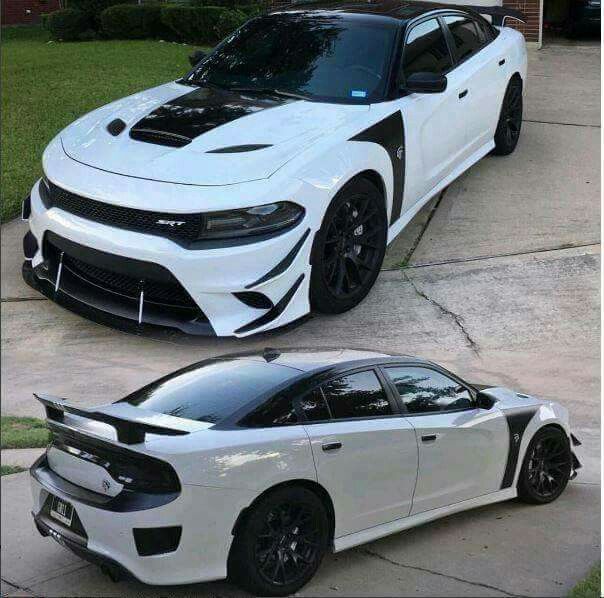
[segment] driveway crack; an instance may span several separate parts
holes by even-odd
[[[435,307],[444,315],[452,319],[455,324],[459,329],[464,337],[469,348],[478,356],[480,355],[478,344],[476,342],[471,336],[465,327],[464,318],[460,315],[448,309],[440,303],[430,297],[424,292],[420,290],[412,279],[411,279],[404,270],[402,273],[404,278],[410,283],[417,295],[423,298]]]
[[[413,565],[409,565],[395,561],[376,552],[368,549],[362,549],[358,551],[369,556],[383,561],[398,567],[406,569],[410,569],[435,575],[474,586],[497,591],[507,596],[518,598],[525,598],[521,595],[508,592],[508,591],[492,585],[469,580],[459,577],[447,574],[427,568]]]
[[[20,585],[14,582],[10,581],[3,577],[0,577],[1,581],[6,584],[17,590],[27,592],[31,594],[33,594],[32,590],[28,587]]]

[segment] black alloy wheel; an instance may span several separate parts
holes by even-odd
[[[518,493],[520,498],[526,502],[537,504],[545,504],[551,502],[560,496],[569,481],[572,469],[572,457],[569,440],[564,432],[557,428],[546,428],[539,431],[532,440],[528,448],[518,484]]]
[[[502,106],[499,120],[495,135],[495,148],[492,152],[497,155],[507,155],[513,152],[518,142],[521,130],[523,109],[522,92],[522,84],[520,80],[515,77],[510,82],[507,87]]]
[[[326,510],[321,501],[315,493],[303,487],[285,487],[272,492],[262,499],[246,515],[234,539],[229,561],[229,578],[255,595],[266,596],[284,596],[296,592],[312,578],[319,566],[328,545],[329,527]]]
[[[311,283],[311,303],[313,308],[324,313],[341,313],[354,307],[367,295],[377,278],[385,253],[387,234],[387,223],[383,197],[376,187],[366,179],[360,178],[352,181],[338,193],[327,211],[321,228],[315,238],[313,249]]]

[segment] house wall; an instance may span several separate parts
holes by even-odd
[[[60,8],[60,4],[59,0],[1,0],[1,25],[31,24],[38,23],[40,20],[40,14],[52,12]]]

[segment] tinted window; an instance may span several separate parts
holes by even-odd
[[[381,96],[386,82],[390,59],[396,35],[395,22],[370,22],[354,15],[288,13],[269,15],[251,20],[231,36],[205,60],[191,77],[193,81],[213,83],[225,87],[271,88],[328,100],[334,99],[358,102]]]
[[[435,412],[460,409],[465,409],[473,407],[473,403],[470,393],[456,382],[443,374],[429,369],[414,367],[388,367],[386,371],[394,383],[407,409],[411,413]]]
[[[300,400],[300,407],[309,421],[318,421],[330,419],[330,414],[328,409],[322,392],[320,388],[318,388],[308,394]]]
[[[449,70],[452,64],[444,33],[436,19],[431,19],[415,26],[409,33],[405,46],[403,58],[403,72],[405,77],[417,72],[427,72],[441,74]]]
[[[299,374],[298,370],[268,363],[239,360],[222,361],[218,360],[200,366],[194,365],[157,381],[128,396],[121,401],[153,411],[182,418],[215,423],[230,415],[245,404],[287,380]]]
[[[364,371],[333,380],[321,386],[332,416],[334,419],[388,415],[392,414],[392,410],[379,380],[374,371]]]
[[[444,19],[448,26],[453,38],[456,50],[457,60],[463,60],[469,57],[477,51],[483,44],[483,34],[479,32],[476,22],[472,18],[461,16],[449,16]]]
[[[277,395],[264,403],[242,419],[240,423],[245,426],[254,427],[266,427],[292,424],[298,421],[292,399],[281,395]]]

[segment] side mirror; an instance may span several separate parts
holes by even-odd
[[[447,80],[446,76],[427,72],[417,72],[411,74],[407,79],[403,89],[411,93],[441,93],[445,91],[447,86]]]
[[[201,60],[206,57],[206,53],[201,50],[197,50],[194,52],[189,57],[189,61],[192,67],[196,66]]]
[[[479,409],[489,410],[495,405],[495,400],[487,395],[480,392],[476,396],[476,404]]]

